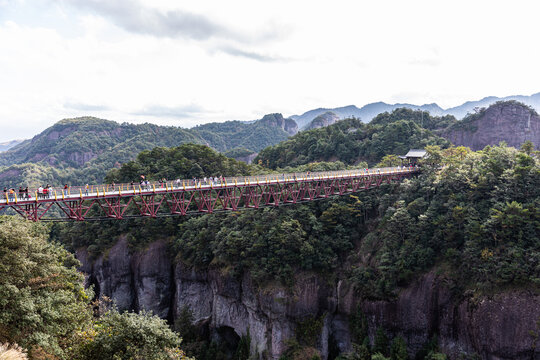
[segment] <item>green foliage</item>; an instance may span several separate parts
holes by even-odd
[[[388,154],[390,155],[385,155],[381,160],[375,167],[379,168],[390,167],[394,167],[398,166],[402,164],[402,160],[396,155],[392,154]]]
[[[530,154],[533,153],[534,149],[534,144],[529,140],[528,140],[522,144],[520,148],[520,150],[524,152],[528,155],[532,155]]]
[[[47,231],[44,227],[22,221],[12,217],[2,216],[0,220],[0,342],[17,343],[30,351],[30,355],[40,353],[52,357],[67,358],[67,349],[74,344],[76,332],[81,331],[91,317],[87,307],[89,299],[83,287],[83,276],[76,269],[79,263],[73,256],[58,245],[47,243],[46,238]]]
[[[139,154],[136,159],[125,164],[121,168],[112,170],[106,177],[107,183],[116,182],[128,182],[140,180],[140,175],[145,175],[149,180],[166,179],[189,179],[194,177],[211,176],[233,176],[246,175],[250,174],[250,167],[245,163],[223,156],[205,145],[186,144],[172,148],[165,148],[157,147],[150,151],[144,151]]]
[[[353,342],[352,346],[353,350],[349,353],[340,355],[336,360],[371,360],[371,354],[367,345],[365,344],[359,345]]]
[[[187,359],[180,347],[181,339],[167,326],[166,322],[158,317],[144,311],[139,314],[125,312],[121,313],[113,309],[107,312],[96,321],[92,330],[82,334],[84,340],[80,346],[74,359],[80,360],[139,359],[157,360],[168,359]]]
[[[437,168],[427,169],[419,177],[401,184],[398,192],[385,194],[380,201],[379,212],[382,216],[375,229],[363,239],[360,251],[370,262],[358,262],[351,270],[351,278],[364,296],[375,298],[385,298],[394,296],[396,287],[406,284],[416,274],[430,268],[438,261],[447,262],[452,270],[448,274],[455,282],[457,288],[473,288],[480,292],[493,291],[502,287],[532,285],[537,288],[540,283],[540,271],[535,261],[540,255],[540,214],[538,209],[540,194],[540,169],[538,160],[505,145],[487,148],[477,153],[462,153],[463,161],[449,161],[442,153],[442,163],[448,164],[442,169]]]
[[[372,351],[375,354],[379,354],[386,355],[388,354],[389,346],[390,343],[386,333],[383,328],[378,328],[376,332]]]
[[[239,275],[248,269],[255,283],[262,284],[267,281],[278,280],[285,284],[292,285],[296,268],[326,272],[336,268],[345,253],[353,247],[352,240],[358,233],[359,225],[355,217],[360,215],[361,211],[356,209],[358,205],[349,199],[353,203],[337,204],[324,203],[285,208],[279,211],[270,208],[222,215],[217,214],[190,218],[181,224],[174,246],[178,254],[178,258],[189,265],[200,267],[215,265],[225,267],[233,275]]]
[[[289,136],[278,124],[269,121],[268,117],[272,117],[272,115],[267,115],[262,120],[250,123],[235,121],[229,121],[222,123],[213,123],[201,125],[195,127],[191,130],[197,134],[215,149],[219,151],[225,151],[237,148],[242,148],[251,149],[255,152],[284,140]]]
[[[324,319],[324,315],[317,318],[310,315],[297,323],[296,336],[299,341],[302,345],[315,347],[316,345],[322,329]]]
[[[255,160],[273,169],[289,166],[296,166],[316,161],[323,161],[338,160],[350,165],[363,161],[373,164],[381,160],[386,154],[404,154],[411,148],[422,148],[428,145],[439,145],[445,147],[449,145],[447,141],[422,128],[412,120],[401,120],[376,124],[363,124],[359,119],[346,119],[324,128],[302,131],[286,141],[262,150]]]
[[[248,330],[247,334],[243,335],[240,340],[237,347],[236,351],[233,357],[234,360],[248,360],[250,355],[250,351],[251,337],[248,328]]]
[[[371,360],[391,360],[382,354],[378,352],[379,353],[376,353],[371,356]]]
[[[236,148],[247,148],[256,151],[285,139],[289,136],[278,124],[263,120],[250,123],[235,121],[202,125],[192,129],[185,129],[177,127],[148,124],[123,124],[91,117],[62,120],[33,138],[24,142],[5,152],[0,153],[0,186],[14,186],[27,185],[32,187],[48,183],[56,187],[66,182],[72,185],[83,185],[87,183],[102,183],[107,172],[112,168],[117,168],[134,159],[137,154],[158,147],[169,147],[187,143],[206,144],[219,151],[225,151]]]
[[[284,353],[280,356],[279,360],[321,360],[320,353],[315,348],[308,346],[304,346],[300,345],[296,339],[290,339],[286,341],[287,348]]]
[[[235,148],[224,152],[223,154],[228,157],[231,158],[237,159],[246,157],[254,153],[254,151],[244,148]]]
[[[449,126],[457,122],[454,116],[450,115],[446,115],[441,117],[437,116],[431,116],[428,111],[414,110],[407,108],[399,108],[392,111],[391,113],[387,112],[381,113],[371,120],[370,125],[385,125],[402,120],[406,120],[413,121],[422,128],[434,131],[447,128]]]
[[[391,344],[390,349],[390,356],[391,360],[408,360],[407,346],[405,340],[400,336],[394,338]]]
[[[359,305],[356,310],[351,316],[349,320],[349,325],[351,333],[351,339],[353,343],[360,344],[366,343],[366,339],[368,340],[367,343],[369,343],[368,332],[368,324],[367,319]]]

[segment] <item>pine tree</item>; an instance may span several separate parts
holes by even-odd
[[[392,360],[408,360],[408,356],[406,343],[403,337],[399,336],[393,339],[391,346],[390,353],[390,355]]]

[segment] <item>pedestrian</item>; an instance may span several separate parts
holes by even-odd
[[[85,188],[84,186],[85,190],[85,195],[88,196],[89,188],[89,184],[85,184]]]

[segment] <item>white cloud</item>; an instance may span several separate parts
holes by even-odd
[[[540,49],[535,44],[537,4],[533,1],[489,1],[466,2],[402,1],[367,2],[277,1],[263,3],[250,1],[201,1],[188,4],[162,0],[127,2],[92,1],[40,0],[32,2],[0,0],[0,96],[2,103],[0,110],[0,141],[31,136],[63,117],[93,115],[120,121],[142,121],[189,126],[204,122],[232,119],[248,120],[259,118],[269,112],[281,112],[287,115],[297,114],[316,107],[330,107],[354,104],[359,106],[375,101],[422,103],[436,102],[443,107],[455,106],[464,101],[491,95],[530,94],[539,91],[540,74],[536,69],[540,59]]]

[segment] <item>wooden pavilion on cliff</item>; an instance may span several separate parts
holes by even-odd
[[[400,159],[402,159],[402,164],[412,165],[416,165],[420,159],[423,159],[427,157],[427,153],[426,150],[422,149],[410,149],[408,153],[407,154],[403,156],[399,156]]]

